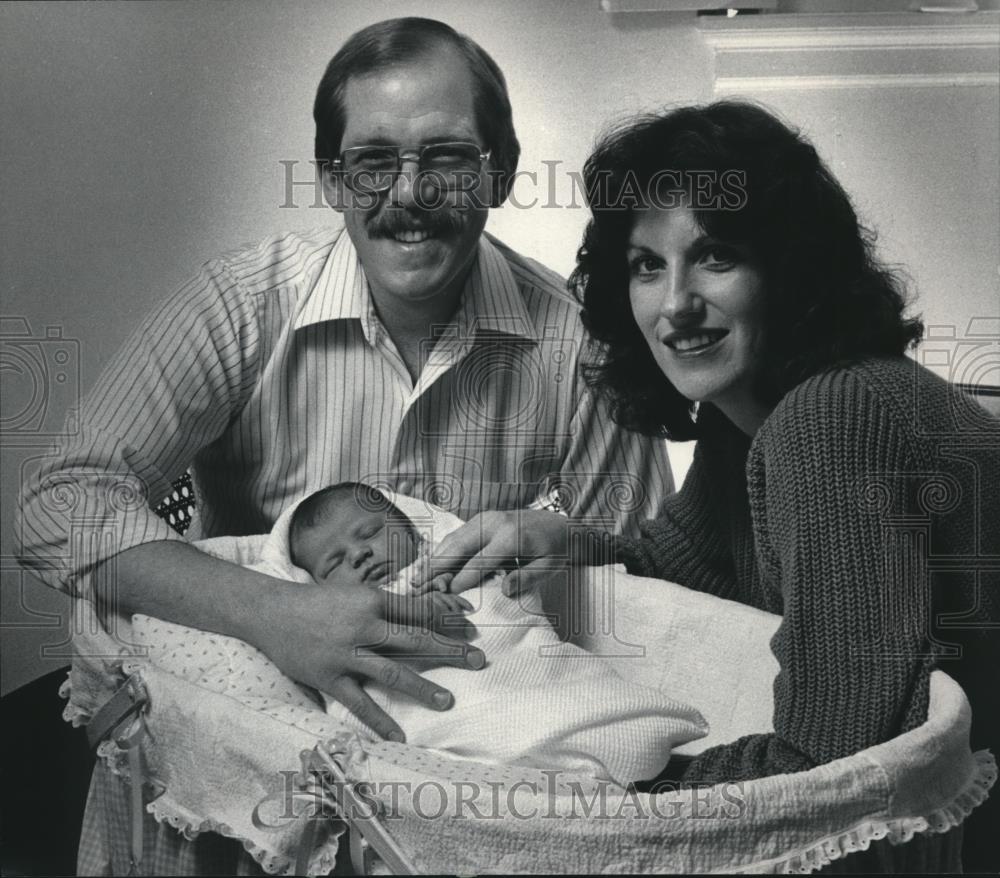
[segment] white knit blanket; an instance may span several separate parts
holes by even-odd
[[[541,596],[533,593],[515,601],[503,596],[499,576],[464,594],[476,609],[468,616],[478,630],[473,642],[485,652],[488,664],[482,671],[438,666],[422,673],[454,694],[455,706],[444,712],[434,711],[405,696],[373,684],[365,685],[369,694],[404,730],[408,744],[476,761],[518,765],[587,775],[623,784],[656,776],[666,765],[673,747],[705,736],[708,726],[697,709],[670,698],[668,693],[629,681],[617,672],[610,661],[560,640],[542,610]],[[315,708],[311,695],[288,678],[260,651],[234,638],[204,632],[138,614],[132,620],[133,634],[153,664],[203,689],[235,698],[250,707],[282,711],[274,702],[282,702],[295,710]],[[308,582],[308,575],[290,560],[288,530],[294,505],[282,515],[260,547],[254,569],[285,579]],[[421,502],[394,495],[393,499],[435,542],[461,523],[456,517]],[[338,723],[369,738],[377,737],[338,702],[325,697],[327,711]],[[224,554],[228,544],[213,540],[213,551]],[[407,575],[404,570],[396,588],[405,591]]]

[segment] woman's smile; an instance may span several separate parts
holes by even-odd
[[[702,329],[694,331],[678,331],[672,332],[663,339],[663,343],[672,349],[678,356],[687,357],[701,356],[712,351],[728,334],[728,330]]]

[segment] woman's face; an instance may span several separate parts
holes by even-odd
[[[711,402],[743,430],[752,434],[766,415],[752,393],[753,380],[763,353],[763,277],[747,250],[707,237],[688,208],[654,209],[638,210],[627,250],[630,298],[633,315],[659,367],[677,390],[690,401]]]

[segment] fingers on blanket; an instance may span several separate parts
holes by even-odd
[[[360,666],[365,676],[388,689],[405,694],[435,710],[445,710],[451,707],[454,699],[449,691],[422,677],[414,671],[397,661],[377,654],[370,653],[361,657]]]
[[[488,546],[467,560],[464,567],[456,573],[451,581],[449,588],[451,593],[458,594],[480,585],[484,579],[501,571],[515,567],[517,563],[515,554],[507,555],[500,553],[493,546]]]
[[[457,638],[470,639],[475,632],[475,625],[464,617],[464,613],[473,610],[473,605],[464,598],[441,592],[433,592],[426,594],[403,594],[383,592],[386,618],[399,624],[431,629]]]
[[[507,573],[502,582],[502,590],[504,595],[508,597],[516,597],[537,587],[559,573],[565,573],[567,569],[565,562],[561,559],[543,558],[537,558]]]
[[[450,594],[445,591],[435,591],[430,596],[431,603],[433,608],[436,613],[444,613],[459,614],[474,610],[473,605],[468,600],[457,595]]]
[[[374,701],[364,690],[358,681],[350,677],[340,676],[327,689],[328,693],[383,739],[405,743],[405,736],[401,728]]]
[[[413,582],[411,585],[411,592],[417,596],[433,593],[449,594],[451,582],[454,578],[454,573],[446,572],[437,575],[425,582]],[[472,605],[466,601],[462,601],[466,609],[472,609]]]
[[[427,585],[427,589],[442,593],[449,593],[451,584],[455,574],[451,572],[446,572],[434,577]],[[471,603],[467,607],[471,609]]]
[[[517,529],[507,521],[511,513],[485,512],[476,515],[465,524],[446,536],[434,546],[426,549],[423,554],[421,568],[414,578],[414,586],[423,588],[433,580],[445,574],[452,574],[471,563],[468,559],[488,544],[495,543],[501,535],[506,541],[512,536],[516,540]],[[495,561],[484,568],[484,572],[498,566]]]
[[[485,665],[485,656],[481,650],[461,640],[449,637],[436,631],[412,629],[393,633],[379,646],[379,651],[391,651],[392,658],[419,659],[424,665],[431,666],[444,664],[467,667],[476,671]]]

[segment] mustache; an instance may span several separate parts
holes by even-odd
[[[440,208],[432,211],[407,208],[389,208],[380,210],[369,218],[366,223],[366,230],[370,239],[392,238],[399,232],[425,230],[435,235],[457,234],[462,228],[462,220],[458,212],[444,208]]]

